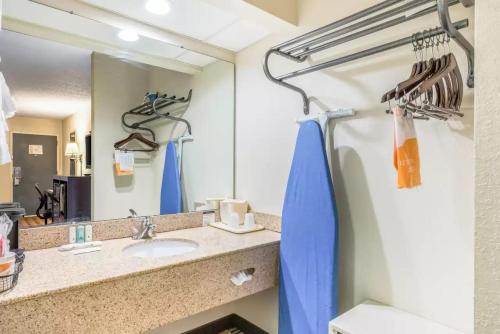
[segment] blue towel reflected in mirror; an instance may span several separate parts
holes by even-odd
[[[171,141],[168,143],[165,154],[165,158],[161,192],[160,213],[161,215],[168,214],[174,214],[182,212],[182,196],[180,174],[178,163],[177,151],[175,143]]]

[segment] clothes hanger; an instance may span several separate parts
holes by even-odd
[[[452,116],[459,116],[463,118],[464,114],[457,111],[459,109],[447,107],[443,107],[432,103],[432,99],[425,99],[420,106],[416,105],[410,101],[408,103],[409,108],[414,112],[427,115],[427,116],[440,119],[447,119]],[[449,77],[444,76],[443,78],[446,83],[446,91],[443,90],[441,91],[451,97],[454,93],[452,90],[452,83],[450,83],[454,80]],[[436,85],[435,88],[439,89],[439,85]],[[458,69],[458,65],[456,68]]]
[[[446,92],[447,96],[447,102],[444,107],[450,109],[457,109],[459,108],[457,104],[459,94],[461,86],[457,77],[457,73],[455,70],[444,76],[443,79],[447,88]],[[446,35],[444,32],[441,34],[442,40],[440,39],[440,35],[436,35],[436,40],[437,40],[436,44],[438,51],[440,43],[444,46],[446,39]],[[446,67],[451,61],[450,56],[450,52],[444,56],[445,62]],[[450,39],[449,35],[447,39]],[[449,49],[449,43],[448,46]]]
[[[433,85],[439,93],[435,102],[433,105],[443,107],[445,107],[447,102],[447,91],[448,87],[445,82],[443,77],[441,77],[441,79],[437,81],[435,85]],[[439,60],[439,64],[436,70],[429,78],[435,75],[441,71],[442,69],[446,67],[446,62],[445,58],[441,57]]]
[[[420,105],[418,105],[405,99],[404,100],[404,109],[412,112],[412,114],[416,115],[425,119],[433,118],[441,120],[448,120],[448,114],[440,110],[434,110],[429,108],[425,108],[422,106],[424,102]],[[411,87],[420,82],[430,75],[432,75],[440,66],[438,62],[439,58],[435,61],[434,57],[424,64],[423,68],[424,72],[421,73],[411,80],[405,83],[399,85],[402,90],[400,94],[405,94],[405,88],[411,89]],[[432,102],[433,88],[425,93],[426,100],[423,101],[429,101],[429,95]],[[440,93],[441,91],[439,86],[435,86],[436,92],[435,96],[438,101],[440,100]],[[426,41],[426,51],[430,45],[430,41]]]
[[[435,100],[433,104],[439,106],[445,106],[447,99],[447,93],[446,91],[447,87],[444,82],[440,81],[426,92],[435,90],[436,94],[432,96],[435,96]],[[445,63],[446,58],[442,57],[435,58],[436,64],[432,72],[429,76],[430,77],[436,73],[438,73],[445,66],[446,62]],[[426,43],[427,47],[431,47],[432,52],[434,56],[434,51],[435,41],[433,37],[427,36]],[[429,34],[430,36],[430,31]]]
[[[465,116],[459,111],[463,96],[463,81],[459,67],[455,57],[451,52],[440,55],[439,46],[449,42],[450,36],[447,41],[445,33],[441,34],[442,38],[431,30],[426,30],[420,35],[412,35],[415,55],[420,50],[422,60],[413,64],[411,73],[408,79],[398,84],[395,89],[388,92],[382,96],[382,101],[387,102],[393,99],[396,99],[405,112],[411,112],[416,119],[426,119],[433,118],[441,120],[447,120],[453,116]],[[432,57],[427,61],[423,61],[424,57],[422,51],[425,48],[426,57],[428,49],[432,49]],[[438,53],[437,58],[434,54],[435,48]]]
[[[417,85],[432,74],[435,67],[433,58],[431,58],[427,64],[422,65],[419,73],[400,83],[396,87],[396,92],[395,96],[398,98],[406,94],[406,92],[410,91]]]
[[[413,65],[409,78],[405,82],[413,79],[427,69],[429,65],[427,61],[423,61],[423,55],[422,51],[423,47],[423,41],[418,38],[417,34],[412,34],[412,40],[413,50],[415,54],[416,61]],[[389,109],[385,111],[388,113],[392,113],[392,109],[390,105],[390,100],[395,99],[397,100],[399,105],[404,108],[404,115],[406,115],[408,108],[406,108],[404,93],[398,92],[397,87],[387,93],[382,97],[382,101],[389,103]],[[413,117],[415,119],[427,120],[430,119],[426,116],[421,114],[417,115],[414,114]],[[420,61],[417,53],[420,50]],[[403,105],[400,104],[400,99],[403,99]]]
[[[438,71],[431,77],[424,81],[418,89],[419,92],[427,88],[432,85],[438,84],[442,84],[444,79],[452,73],[458,66],[455,58],[452,53],[447,55],[442,55],[440,63],[441,65]]]
[[[457,81],[457,85],[458,89],[456,101],[454,106],[456,110],[460,110],[463,98],[464,91],[464,84],[462,75],[460,70],[458,66],[454,69],[454,71],[455,77]]]
[[[410,78],[398,84],[395,89],[386,94],[383,98],[387,99],[394,98],[399,99],[424,79],[431,75],[436,68],[434,62],[436,61],[433,57],[427,61],[421,61],[414,65]],[[423,57],[422,49],[424,49],[424,45],[425,43],[426,54],[429,47],[433,46],[431,40],[434,45],[434,41],[431,36],[431,31],[426,30],[422,33],[419,33],[423,36],[412,35],[415,55],[418,50],[420,50],[422,59]],[[431,89],[427,94],[428,94],[431,99],[433,95]],[[439,94],[435,95],[439,98]]]
[[[410,101],[412,101],[417,97],[421,95],[432,87],[437,84],[441,88],[443,89],[443,94],[445,88],[442,81],[444,77],[448,75],[458,67],[458,62],[457,64],[456,59],[453,54],[450,54],[450,61],[445,63],[444,66],[439,69],[439,71],[434,74],[430,77],[421,82],[410,94]],[[439,103],[438,106],[445,107],[443,103]]]
[[[413,50],[417,59],[416,58],[417,61],[413,64],[411,72],[409,78],[413,77],[420,72],[421,68],[421,63],[423,62],[418,60],[417,51],[420,50],[420,46],[418,41],[417,40],[417,35],[419,34],[412,34],[412,37],[411,35],[412,40]],[[381,99],[381,103],[384,103],[396,98],[396,88],[394,88],[384,94],[383,95]],[[400,98],[401,96],[397,97]]]
[[[115,149],[121,149],[129,151],[150,152],[158,150],[159,146],[159,144],[155,142],[151,141],[147,139],[141,134],[137,132],[133,132],[135,133],[132,133],[126,138],[122,140],[115,143],[114,146]],[[124,149],[123,146],[135,140],[136,140],[150,147],[150,149]]]
[[[405,107],[414,114],[421,116],[421,117],[432,118],[440,120],[446,120],[449,118],[443,114],[429,110],[425,110],[420,107],[415,105],[411,103],[408,103]]]
[[[427,94],[427,100],[431,102],[432,105],[438,106],[442,108],[452,108],[453,104],[455,100],[456,92],[458,87],[454,73],[452,72],[447,75],[443,75],[440,80],[436,82],[432,89],[427,92],[434,92],[435,90],[436,94]],[[428,37],[430,46],[434,55],[434,46],[439,52],[439,44],[444,44],[445,40],[445,36],[443,32],[443,38],[441,41],[438,36]],[[439,73],[448,66],[449,60],[448,55],[444,55],[438,58],[438,62],[437,67],[434,74]],[[435,95],[435,100],[433,99]]]
[[[460,70],[457,65],[450,74],[454,85],[454,90],[455,92],[453,100],[450,107],[456,110],[460,109],[463,97],[463,90],[464,88],[462,75]],[[449,58],[448,62],[451,62],[451,52],[449,43],[451,39],[449,35],[443,35],[443,42],[442,40],[443,46],[446,38],[446,43],[448,47],[449,55],[448,53]]]

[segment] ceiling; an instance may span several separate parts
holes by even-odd
[[[172,10],[166,15],[154,15],[145,9],[145,0],[80,0],[96,7],[103,8],[133,19],[203,41],[207,43],[237,52],[267,36],[270,32],[260,24],[240,17],[234,13],[214,6],[201,0],[169,0]]]
[[[18,105],[19,115],[45,117],[62,119],[76,112],[90,110],[90,54],[93,50],[119,58],[166,68],[192,74],[199,73],[204,67],[218,59],[158,40],[142,36],[135,42],[122,41],[117,37],[119,30],[115,25],[95,19],[88,18],[83,15],[72,15],[63,10],[59,10],[28,0],[3,0],[4,25],[9,18],[9,29],[40,37],[37,38],[6,31],[0,31],[0,55],[4,60],[0,65],[0,70],[5,76]],[[160,16],[149,13],[145,8],[145,0],[78,0],[80,3],[114,13],[122,17],[154,27],[188,37],[220,48],[237,52],[266,37],[270,32],[270,28],[258,23],[252,17],[211,4],[206,0],[169,0],[172,10],[166,15]],[[48,40],[59,41],[66,44],[54,42]]]
[[[3,3],[3,13],[4,17],[10,17],[20,21],[63,32],[72,36],[77,36],[86,41],[94,41],[104,48],[96,50],[113,56],[126,58],[140,62],[147,62],[139,58],[138,60],[131,57],[131,53],[142,56],[145,55],[154,57],[160,59],[170,59],[198,67],[203,67],[217,60],[216,59],[163,42],[142,36],[138,41],[132,43],[121,40],[117,35],[120,30],[112,26],[100,22],[76,15],[71,15],[65,12],[58,10],[26,0],[5,0]],[[116,51],[105,52],[109,48]],[[163,66],[155,63],[151,65]]]
[[[89,112],[91,107],[91,51],[7,31],[0,31],[0,53],[1,57],[0,68],[17,103],[18,115],[63,119],[76,112]]]
[[[171,5],[171,11],[165,15],[154,15],[145,9],[146,0],[67,0],[59,2],[54,0],[3,0],[4,28],[93,50],[113,56],[192,74],[200,72],[203,67],[217,60],[213,56],[228,60],[237,52],[249,46],[270,34],[272,29],[268,23],[264,24],[260,16],[263,12],[247,4],[246,11],[235,9],[212,0],[168,0]],[[136,42],[129,42],[119,39],[117,35],[124,28],[137,29],[141,36]],[[197,53],[188,49],[201,51]],[[273,17],[273,22],[279,20]]]

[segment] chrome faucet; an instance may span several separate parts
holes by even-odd
[[[156,236],[156,232],[155,231],[156,225],[152,223],[151,217],[148,216],[140,217],[137,214],[133,209],[129,209],[132,215],[131,218],[138,219],[142,219],[142,221],[135,224],[133,228],[132,239],[136,240],[143,239],[148,239],[152,238]]]

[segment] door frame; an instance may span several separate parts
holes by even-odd
[[[57,175],[60,175],[61,170],[62,166],[62,150],[61,146],[63,141],[59,139],[63,136],[58,134],[38,133],[31,131],[9,131],[9,149],[12,154],[13,150],[13,140],[14,134],[38,135],[43,136],[55,136],[57,141],[57,154],[56,165]],[[8,167],[9,171],[9,177],[8,175],[10,187],[9,188],[10,192],[9,197],[11,202],[13,202],[13,162],[10,162]]]

